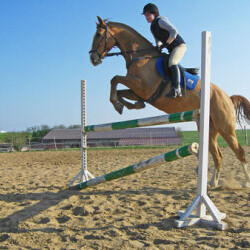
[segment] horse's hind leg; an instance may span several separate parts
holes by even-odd
[[[250,187],[250,174],[248,170],[246,158],[244,149],[242,148],[237,139],[235,132],[235,130],[234,130],[229,133],[221,133],[222,137],[223,137],[230,147],[234,152],[239,161],[241,161],[244,174],[245,174],[245,182],[243,186]]]
[[[213,176],[209,185],[214,188],[217,187],[219,180],[219,179],[221,168],[222,159],[223,157],[217,142],[217,139],[219,134],[217,130],[215,128],[212,121],[210,122],[209,141],[209,150],[212,156],[215,166],[214,173],[213,171]]]
[[[236,136],[235,131],[236,121],[235,108],[231,99],[222,91],[213,85],[212,84],[211,93],[210,110],[211,110],[210,114],[213,126],[221,135],[233,151],[238,159],[243,165],[243,169],[246,179],[245,185],[248,186],[250,185],[250,175],[247,168],[246,162],[246,158],[244,150],[239,144]]]

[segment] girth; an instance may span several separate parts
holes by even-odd
[[[157,88],[153,95],[149,98],[146,100],[144,101],[146,102],[152,105],[153,105],[155,101],[159,98],[162,93],[167,85],[168,81],[167,83],[167,80],[163,80]]]
[[[155,102],[160,96],[164,90],[166,88],[167,84],[171,83],[171,81],[168,81],[164,79],[159,85],[154,93],[151,97],[144,101],[152,105],[155,103]],[[186,80],[185,78],[183,69],[179,67],[180,71],[180,74],[184,76],[184,96],[186,96]]]

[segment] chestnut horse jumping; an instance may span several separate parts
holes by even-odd
[[[120,54],[124,57],[127,67],[127,76],[116,75],[111,79],[111,87],[110,100],[116,110],[121,114],[124,106],[130,109],[140,109],[145,107],[144,102],[150,99],[157,90],[163,79],[156,69],[156,61],[162,54],[146,39],[133,29],[125,24],[114,22],[106,22],[98,16],[97,30],[94,36],[92,46],[90,53],[90,60],[95,67],[102,62],[102,59],[108,56],[108,52],[115,46],[119,48],[121,52],[112,54]],[[210,185],[215,188],[218,184],[222,161],[222,154],[218,146],[217,139],[219,134],[223,137],[235,154],[238,159],[242,164],[242,167],[246,177],[245,186],[250,186],[250,175],[247,168],[247,163],[244,149],[239,144],[235,133],[236,119],[242,115],[246,120],[250,120],[250,104],[248,100],[242,96],[236,95],[230,97],[217,86],[211,83],[210,98],[210,119],[209,142],[209,150],[213,158],[215,169]],[[158,96],[151,104],[158,109],[168,113],[174,113],[194,110],[200,108],[200,95],[201,83],[200,80],[194,90],[187,90],[185,95],[181,97],[173,99],[166,97],[171,88],[170,84],[163,88]],[[117,85],[120,83],[124,85],[129,89],[121,90],[117,90]],[[131,103],[123,98],[135,101],[135,103]]]

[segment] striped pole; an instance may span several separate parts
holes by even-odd
[[[196,121],[198,118],[200,113],[198,109],[194,111],[189,111],[177,113],[166,115],[151,117],[139,119],[123,121],[119,122],[94,125],[85,126],[85,132],[89,132],[108,131],[122,129],[140,127],[144,127],[149,126],[166,124],[183,122]]]
[[[192,143],[192,144],[185,146],[181,147],[177,149],[166,153],[150,159],[130,166],[117,170],[91,180],[83,182],[72,187],[69,189],[85,189],[91,186],[93,186],[109,181],[116,179],[139,172],[158,166],[165,162],[170,162],[193,154],[197,154],[198,152],[198,143]]]

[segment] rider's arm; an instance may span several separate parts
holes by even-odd
[[[170,44],[176,37],[178,33],[177,29],[174,27],[166,17],[161,17],[163,18],[160,18],[158,23],[159,23],[160,28],[164,29],[168,31],[169,31],[169,36],[167,41],[166,42]]]

